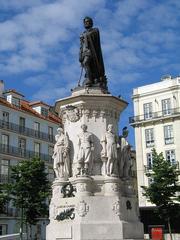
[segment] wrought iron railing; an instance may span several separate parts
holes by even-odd
[[[153,164],[149,165],[144,165],[145,173],[149,173],[147,172],[152,171],[153,165]],[[179,170],[179,162],[176,161],[176,162],[171,163],[171,165],[176,167],[177,170]]]
[[[6,130],[15,132],[19,134],[35,138],[54,143],[54,136],[47,133],[41,132],[42,131],[37,131],[33,129],[22,126],[14,123],[1,120],[0,121],[0,128],[2,129],[6,129]]]
[[[142,115],[140,115],[134,116],[129,118],[129,123],[132,124],[138,122],[151,120],[156,119],[163,117],[166,117],[175,115],[180,114],[180,108],[174,108],[172,109],[167,109],[162,111],[154,112],[146,113]]]
[[[20,238],[20,234],[18,233],[14,234],[2,235],[0,237],[0,240],[19,240]],[[27,236],[26,235],[28,234],[24,233],[23,234],[23,240],[27,239]]]
[[[9,179],[9,176],[6,174],[1,174],[0,172],[0,183],[8,183]]]
[[[52,161],[52,157],[49,155],[43,153],[39,153],[32,151],[20,148],[15,147],[13,146],[2,144],[0,144],[0,152],[1,154],[5,154],[15,156],[20,158],[29,159],[30,159],[36,156],[40,158],[41,160],[51,163]]]

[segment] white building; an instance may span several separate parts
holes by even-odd
[[[147,171],[151,171],[152,163],[152,155],[151,151],[154,147],[158,153],[163,152],[165,159],[170,160],[172,164],[177,164],[177,168],[179,166],[180,156],[180,133],[179,135],[180,127],[180,77],[172,78],[171,76],[167,76],[163,78],[162,77],[161,81],[156,83],[139,87],[133,90],[134,113],[134,117],[130,117],[130,124],[134,127],[135,131],[136,154],[137,168],[138,187],[139,201],[139,206],[143,208],[145,207],[152,206],[150,202],[142,195],[142,190],[141,186],[146,186],[150,183],[151,179],[148,179],[146,175]]]
[[[9,176],[9,166],[17,164],[21,159],[30,159],[34,156],[39,156],[41,160],[45,161],[50,180],[54,179],[54,173],[52,167],[52,156],[54,141],[54,136],[58,127],[60,124],[60,120],[56,114],[52,112],[50,106],[40,101],[38,102],[30,102],[24,99],[24,96],[15,90],[4,91],[4,85],[3,81],[0,81],[0,183],[8,182]],[[0,215],[0,235],[15,233],[19,231],[19,225],[17,224],[18,216],[18,209],[14,209],[13,207],[8,207],[6,215]],[[45,218],[37,226],[39,235],[41,235],[41,239],[46,238],[40,233],[45,233]]]

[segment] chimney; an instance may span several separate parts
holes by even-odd
[[[4,96],[3,95],[4,89],[4,81],[2,80],[0,80],[0,97]]]

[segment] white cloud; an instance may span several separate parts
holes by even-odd
[[[0,3],[0,5],[1,9],[6,10],[21,10],[25,8],[34,7],[39,5],[42,4],[43,0],[29,0],[31,1],[23,0],[1,0]]]
[[[85,15],[93,16],[94,21],[94,25],[100,27],[103,53],[106,69],[106,74],[110,83],[114,84],[124,82],[133,83],[141,78],[152,69],[164,70],[169,64],[173,67],[169,69],[177,69],[178,65],[173,58],[180,40],[180,35],[177,29],[179,17],[180,4],[178,0],[166,0],[161,2],[142,0],[127,0],[111,1],[111,8],[108,0],[80,0],[76,1],[72,0],[33,0],[29,1],[25,0],[0,0],[0,7],[1,11],[12,11],[12,15],[0,23],[1,40],[0,43],[0,71],[3,76],[23,73],[29,76],[23,81],[33,88],[33,84],[37,82],[39,88],[36,92],[33,97],[46,98],[50,99],[68,92],[67,88],[77,84],[80,73],[80,69],[78,61],[79,35],[83,30],[82,19]],[[29,75],[31,72],[33,76]]]
[[[41,1],[36,5],[33,1],[31,6],[22,1],[22,5],[30,8],[23,12],[16,15],[10,20],[0,23],[0,29],[2,36],[0,46],[0,50],[6,52],[10,52],[10,57],[4,54],[4,57],[1,71],[8,73],[7,71],[18,73],[22,64],[21,71],[32,70],[32,71],[43,70],[47,67],[47,64],[52,55],[62,55],[67,48],[66,44],[69,40],[73,42],[74,34],[78,39],[78,32],[77,28],[79,27],[80,16],[84,15],[88,9],[95,10],[105,1],[99,1],[97,4],[96,1],[92,0],[87,3],[83,1],[76,2],[71,0],[65,1],[55,1],[52,3],[44,3]],[[2,5],[5,7],[12,7],[13,3],[6,4],[3,1]],[[30,69],[30,64],[32,64],[32,69]],[[53,52],[57,47],[57,51]]]
[[[76,83],[71,82],[71,83],[64,86],[65,87],[60,87],[54,86],[49,82],[48,82],[39,90],[33,95],[32,94],[31,100],[40,100],[51,103],[52,105],[58,99],[64,98],[65,97],[71,94],[71,89],[74,88],[75,84]]]

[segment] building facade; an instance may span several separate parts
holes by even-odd
[[[136,154],[137,168],[138,189],[139,199],[139,204],[140,208],[147,208],[153,206],[148,200],[142,193],[143,191],[141,186],[148,186],[152,180],[146,176],[146,173],[151,170],[153,162],[152,161],[152,153],[151,151],[154,147],[158,153],[162,152],[165,158],[178,167],[180,159],[180,136],[179,132],[180,126],[180,77],[172,78],[171,76],[167,76],[162,78],[160,82],[140,87],[133,90],[134,116],[130,118],[130,124],[134,127],[135,131]]]
[[[54,144],[54,136],[58,127],[61,123],[57,115],[52,111],[50,106],[40,101],[36,102],[30,102],[24,99],[23,95],[15,90],[4,91],[4,85],[3,81],[0,81],[0,183],[5,183],[9,181],[10,166],[16,165],[19,162],[24,159],[29,160],[35,156],[37,156],[45,162],[50,182],[54,179],[54,172],[52,166],[52,156]],[[8,206],[6,214],[0,216],[0,235],[15,233],[19,231],[19,224],[18,220],[19,216],[19,210],[14,208],[12,206]],[[46,220],[42,219],[37,226],[37,231],[42,240],[46,237],[41,235],[45,232]]]

